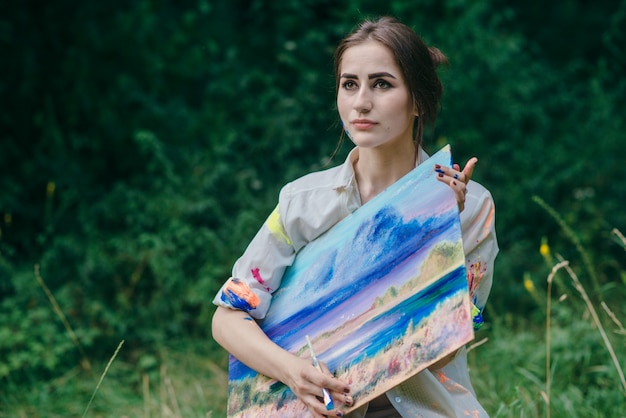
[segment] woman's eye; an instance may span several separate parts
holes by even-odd
[[[377,80],[374,84],[374,88],[377,88],[386,89],[390,87],[391,87],[390,83],[384,80]]]
[[[347,90],[352,90],[356,88],[356,83],[355,83],[352,81],[345,81],[343,84],[343,88],[344,88]]]

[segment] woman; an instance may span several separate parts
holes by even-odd
[[[281,191],[278,205],[233,268],[233,275],[214,299],[218,307],[213,319],[213,337],[227,350],[241,361],[260,373],[285,383],[309,409],[314,417],[343,416],[342,408],[353,404],[348,384],[314,368],[308,359],[299,358],[274,344],[251,318],[262,319],[271,303],[271,295],[279,286],[285,268],[290,265],[299,250],[427,159],[420,145],[425,123],[434,123],[439,109],[442,87],[435,68],[447,59],[436,49],[427,47],[411,29],[392,18],[385,17],[374,21],[365,21],[339,44],[335,54],[335,69],[338,111],[346,133],[356,145],[343,165],[320,172],[310,174],[286,185]],[[469,379],[465,348],[455,353],[350,414],[350,417],[393,417],[488,416],[477,400]],[[451,167],[434,166],[440,180],[454,191],[461,214],[461,223],[471,297],[475,306],[475,322],[479,320],[491,286],[494,259],[498,251],[494,226],[494,205],[488,190],[470,179],[477,160],[473,157],[462,170],[456,164]],[[328,412],[320,399],[322,388],[328,389],[335,400],[337,408]],[[239,295],[236,301],[223,296],[227,288]]]

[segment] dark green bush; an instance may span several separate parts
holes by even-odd
[[[331,56],[336,42],[364,16],[393,13],[446,53],[452,65],[441,70],[446,89],[439,124],[424,140],[429,152],[449,141],[459,163],[476,154],[480,159],[475,177],[492,191],[497,205],[500,248],[493,294],[487,315],[519,314],[534,304],[521,285],[525,273],[538,277],[547,271],[537,251],[542,237],[549,236],[553,245],[569,242],[556,223],[530,198],[539,194],[571,223],[598,269],[599,298],[617,298],[615,274],[624,270],[622,252],[607,235],[614,225],[624,231],[626,188],[621,186],[625,88],[623,43],[624,3],[596,2],[581,19],[597,30],[572,40],[577,31],[568,15],[552,9],[551,31],[533,32],[533,20],[544,13],[535,4],[512,1],[369,1],[290,0],[281,2],[203,1],[186,4],[141,0],[133,2],[11,2],[0,5],[0,40],[3,76],[0,80],[0,98],[7,104],[0,114],[0,335],[0,377],[17,381],[58,374],[77,365],[81,357],[32,273],[36,263],[89,357],[109,357],[110,347],[125,339],[125,351],[148,350],[173,338],[190,335],[210,339],[211,298],[229,273],[230,267],[276,202],[280,186],[291,179],[324,166],[340,135],[335,108]],[[340,162],[350,145],[345,144],[333,164]],[[564,256],[577,253],[563,244]]]

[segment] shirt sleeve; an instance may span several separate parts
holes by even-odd
[[[285,229],[279,199],[279,203],[263,224],[243,254],[236,262],[232,271],[232,275],[218,292],[213,301],[216,305],[247,312],[256,319],[264,318],[269,308],[273,293],[280,285],[285,269],[293,263],[295,252],[292,242]]]
[[[481,185],[471,181],[468,185],[468,191],[464,210],[461,214],[461,224],[470,297],[474,306],[473,311],[475,329],[479,328],[482,323],[482,314],[492,286],[493,278],[494,261],[499,250],[496,237],[495,224],[495,208],[491,193]]]
[[[232,271],[232,275],[222,287],[213,301],[216,305],[245,311],[257,319],[263,319],[270,306],[273,292],[280,287],[283,275],[287,267],[291,266],[298,251],[325,232],[350,213],[348,209],[347,201],[349,189],[335,187],[333,182],[337,174],[336,168],[320,173],[314,173],[287,184],[281,189],[278,205],[266,220],[243,254],[236,262]]]

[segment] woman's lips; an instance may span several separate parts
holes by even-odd
[[[367,130],[373,128],[377,123],[370,120],[362,119],[356,119],[358,120],[354,120],[350,123],[358,130]]]

